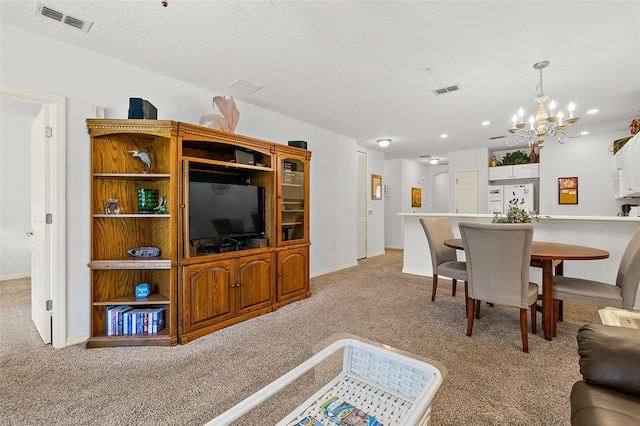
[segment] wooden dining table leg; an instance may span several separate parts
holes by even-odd
[[[549,260],[542,260],[542,320],[544,335],[546,340],[552,340],[553,336],[553,262],[550,258]]]

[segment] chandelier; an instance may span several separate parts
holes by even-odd
[[[519,143],[526,143],[530,146],[534,146],[536,142],[540,149],[544,146],[545,138],[556,139],[560,144],[564,143],[570,138],[575,138],[580,136],[580,127],[576,124],[580,118],[574,116],[575,105],[570,102],[568,106],[569,117],[565,119],[563,124],[563,115],[562,111],[556,111],[556,105],[553,100],[548,104],[549,112],[548,114],[545,105],[549,97],[544,95],[542,70],[549,65],[549,61],[542,61],[533,65],[533,68],[539,70],[540,74],[540,81],[536,88],[537,97],[534,100],[538,103],[538,107],[535,120],[533,115],[528,119],[528,124],[523,121],[524,112],[522,108],[512,117],[513,127],[508,131],[512,134],[507,137],[506,144],[511,147]]]

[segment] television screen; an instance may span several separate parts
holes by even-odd
[[[212,238],[227,238],[264,235],[265,228],[264,188],[256,186],[194,181],[189,182],[189,237],[191,241]]]

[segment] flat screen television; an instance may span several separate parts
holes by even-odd
[[[189,185],[189,237],[191,241],[206,239],[219,239],[258,236],[265,235],[265,192],[263,187],[247,185],[196,181],[190,180]]]

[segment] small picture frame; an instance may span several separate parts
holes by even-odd
[[[564,177],[558,179],[558,204],[578,204],[578,177]]]
[[[411,190],[411,207],[421,207],[421,188],[416,187],[412,187]]]
[[[374,174],[372,174],[371,177],[371,199],[374,200],[381,200],[382,198],[382,176]]]

